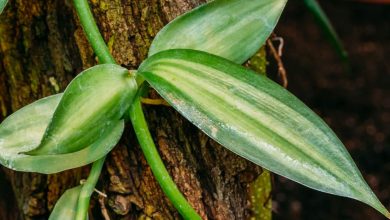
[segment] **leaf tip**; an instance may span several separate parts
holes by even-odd
[[[371,198],[365,202],[363,202],[375,209],[384,216],[388,219],[390,219],[390,213],[384,205],[380,201],[375,195],[371,190],[370,196]],[[361,201],[363,201],[362,199]],[[370,200],[372,201],[369,201]]]
[[[390,213],[383,204],[379,202],[378,206],[377,207],[373,206],[372,207],[376,209],[378,211],[388,219],[390,219]]]

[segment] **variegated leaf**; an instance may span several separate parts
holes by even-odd
[[[47,173],[54,173],[69,169],[86,165],[93,162],[107,154],[115,145],[119,140],[123,132],[124,126],[123,120],[119,121],[113,126],[111,130],[107,130],[104,135],[93,143],[76,152],[64,154],[42,155],[28,155],[23,153],[38,148],[46,129],[52,118],[55,110],[63,95],[60,94],[44,98],[24,107],[13,114],[3,121],[0,125],[0,163],[8,168],[20,171]]]
[[[314,189],[333,194],[353,198],[361,201],[370,205],[388,217],[389,213],[379,201],[364,180],[349,154],[341,142],[327,125],[320,118],[298,99],[282,87],[270,80],[251,71],[222,58],[199,51],[187,50],[172,50],[161,52],[147,59],[139,68],[139,74],[143,77],[175,108],[183,115],[212,138],[233,152],[271,171]]]
[[[49,220],[74,220],[76,216],[76,212],[78,201],[78,200],[82,187],[81,185],[67,190],[60,198],[57,202],[49,218]]]
[[[220,0],[216,0],[203,5],[177,18],[163,28],[157,35],[152,43],[149,52],[149,56],[164,50],[173,49],[194,49],[203,51],[220,56],[238,63],[243,63],[248,59],[262,46],[273,30],[283,10],[287,0]]]
[[[109,133],[121,123],[124,112],[128,109],[137,90],[137,86],[134,78],[126,69],[114,64],[103,64],[91,68],[84,71],[71,82],[66,89],[63,96],[56,109],[39,147],[27,153],[31,155],[56,154],[63,154],[76,152],[94,143],[99,139]]]

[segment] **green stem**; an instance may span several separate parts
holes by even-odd
[[[134,101],[131,107],[130,112],[130,117],[137,137],[142,150],[149,165],[153,173],[160,185],[162,189],[166,195],[170,200],[175,207],[183,217],[185,219],[189,219],[193,220],[201,218],[187,201],[185,197],[181,193],[171,178],[155,146],[147,125],[142,108],[139,95],[137,96]]]
[[[105,42],[100,33],[90,9],[87,0],[74,0],[74,5],[87,38],[98,58],[100,63],[109,63],[114,64],[116,63],[114,59],[110,53],[108,48]],[[93,163],[91,170],[86,182],[83,186],[79,196],[77,207],[76,216],[76,220],[83,220],[87,219],[87,215],[89,207],[90,199],[101,172],[105,160],[105,156]]]
[[[85,33],[87,38],[98,58],[100,63],[109,63],[116,64],[115,60],[110,53],[108,48],[105,42],[100,33],[90,9],[89,5],[87,0],[74,0],[74,5],[79,17],[80,21]]]
[[[167,196],[185,219],[202,219],[195,211],[180,192],[167,171],[160,157],[152,139],[143,113],[139,97],[138,95],[130,110],[130,115],[138,140],[152,171],[163,190]],[[87,0],[74,0],[74,4],[79,17],[80,21],[88,40],[99,59],[99,63],[116,63],[105,43],[98,29],[88,4]],[[101,168],[104,162],[104,158],[94,163],[86,184],[84,185],[78,201],[77,216],[76,220],[85,220],[90,198],[90,197],[101,171]],[[142,79],[136,78],[141,83]]]
[[[93,163],[90,173],[85,183],[84,183],[82,188],[78,199],[76,216],[75,220],[83,220],[87,219],[87,215],[89,207],[90,199],[100,175],[102,168],[104,164],[105,157],[103,157]]]

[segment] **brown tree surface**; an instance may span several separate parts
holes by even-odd
[[[37,99],[62,91],[73,77],[83,70],[96,64],[96,58],[85,37],[70,0],[16,0],[10,2],[0,18],[0,120],[25,105]],[[184,119],[170,107],[162,106],[145,106],[145,111],[155,142],[170,173],[180,189],[200,215],[205,219],[270,219],[270,180],[269,173],[247,161],[236,156],[211,140]],[[180,219],[180,216],[163,193],[153,176],[136,141],[132,128],[128,126],[121,142],[108,156],[97,188],[109,196],[104,199],[95,194],[92,196],[90,219]],[[168,22],[184,12],[206,1],[203,0],[129,0],[125,1],[99,0],[90,0],[91,6],[99,27],[117,62],[129,69],[136,69],[146,56],[150,43],[158,31]],[[65,190],[79,184],[80,180],[86,178],[89,172],[89,166],[52,175],[17,172],[1,167],[0,172],[0,219],[47,219],[55,203]],[[151,97],[156,98],[155,94],[151,91]]]

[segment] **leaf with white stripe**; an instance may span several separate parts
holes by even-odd
[[[203,51],[220,56],[238,63],[243,63],[258,51],[272,32],[276,25],[287,1],[283,0],[215,0],[180,16],[164,27],[157,35],[153,41],[149,51],[149,56],[164,50],[173,49],[194,49]]]
[[[47,128],[39,147],[27,153],[31,155],[56,154],[64,154],[78,151],[92,144],[118,126],[125,112],[129,107],[134,97],[137,90],[137,86],[134,77],[129,74],[128,70],[120,66],[112,64],[104,64],[95,66],[82,72],[68,85],[60,102],[53,115],[53,118]]]
[[[53,210],[49,217],[49,220],[74,220],[76,217],[76,215],[78,200],[82,187],[81,185],[67,190],[65,192],[60,198],[55,205]]]
[[[58,94],[41,99],[33,103],[28,105],[17,111],[4,120],[0,125],[0,163],[9,168],[19,171],[45,173],[55,173],[74,168],[86,165],[95,161],[106,155],[116,144],[119,140],[123,132],[124,126],[123,119],[110,128],[112,129],[107,129],[104,135],[93,143],[76,152],[64,154],[40,155],[28,155],[24,153],[32,150],[38,147],[47,128],[53,116],[55,110],[61,100],[62,94]]]
[[[341,142],[327,125],[320,118],[298,99],[282,87],[270,80],[247,69],[222,58],[199,51],[187,50],[172,50],[161,52],[147,59],[139,68],[139,74],[147,80],[153,88],[184,116],[217,142],[239,155],[271,171],[314,189],[333,194],[357,199],[372,206],[383,214],[389,217],[389,213],[379,201],[364,180],[349,154]]]

